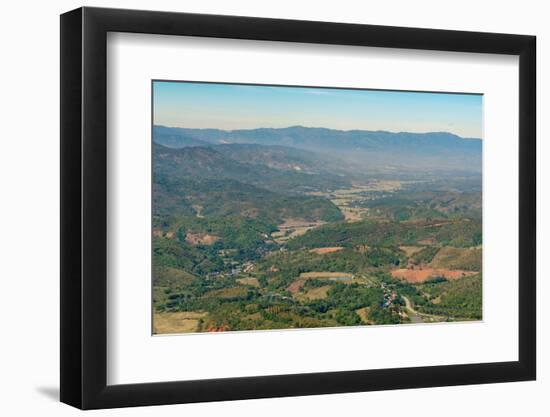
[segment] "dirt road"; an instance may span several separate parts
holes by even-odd
[[[405,302],[405,307],[409,315],[409,317],[412,323],[424,323],[423,317],[437,321],[442,321],[446,319],[441,316],[433,315],[419,312],[415,310],[413,304],[406,296],[402,296]]]

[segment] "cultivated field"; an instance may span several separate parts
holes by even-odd
[[[341,278],[344,280],[349,280],[353,279],[354,275],[350,273],[340,272],[305,272],[300,274],[300,278],[311,279],[328,279]]]
[[[294,298],[300,301],[309,301],[322,299],[326,299],[328,295],[328,291],[329,291],[331,287],[330,285],[320,287],[311,289],[304,293],[298,293],[300,292],[294,294]]]
[[[364,307],[356,310],[355,311],[360,318],[362,323],[366,324],[370,323],[368,321],[368,307]]]
[[[427,268],[411,269],[395,269],[390,272],[393,278],[404,280],[410,283],[419,283],[424,282],[431,278],[442,277],[448,280],[454,280],[476,274],[477,272],[462,270],[453,270],[445,268],[433,268],[425,267]]]
[[[215,243],[215,242],[219,240],[219,237],[214,235],[202,233],[192,233],[188,232],[186,235],[185,240],[189,243],[193,245],[211,245]]]
[[[405,251],[406,256],[409,257],[413,255],[423,249],[423,247],[421,246],[400,246],[399,249],[401,249],[404,253]]]
[[[299,278],[292,282],[286,289],[288,291],[293,294],[297,293],[303,286],[307,280],[308,279],[303,278]]]
[[[271,237],[279,244],[281,244],[293,238],[304,235],[308,231],[323,225],[326,222],[320,221],[313,222],[301,219],[291,218],[289,219],[285,219],[285,222],[278,225],[279,231],[271,233]]]
[[[199,320],[206,317],[208,314],[204,312],[165,312],[161,313],[154,313],[153,320],[153,334],[169,334],[193,332],[198,331]]]
[[[249,285],[255,287],[260,287],[260,284],[257,278],[253,277],[247,277],[243,278],[240,278],[235,281],[239,282],[241,284],[245,285]]]
[[[339,246],[335,246],[337,247],[331,247],[315,248],[308,251],[311,253],[320,254],[320,255],[337,252],[343,249],[343,247]]]
[[[430,264],[431,267],[438,268],[462,269],[479,271],[481,270],[482,258],[482,250],[478,248],[462,248],[442,247],[434,257]]]

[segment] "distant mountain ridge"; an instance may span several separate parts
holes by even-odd
[[[196,129],[168,127],[155,125],[153,129],[153,138],[156,143],[171,148],[177,148],[242,144],[268,146],[275,146],[299,149],[317,153],[334,155],[354,163],[362,164],[366,163],[370,166],[409,167],[427,169],[460,169],[481,171],[482,140],[473,138],[463,138],[448,132],[437,132],[421,133],[356,130],[343,131],[325,128],[313,128],[298,126],[283,128],[264,128],[226,131],[218,129]]]
[[[155,141],[160,144],[173,147],[196,146],[203,146],[207,144],[240,143],[247,143],[301,147],[305,145],[335,146],[350,145],[373,147],[377,146],[408,145],[412,142],[418,145],[432,145],[455,146],[476,149],[481,147],[481,139],[475,138],[464,138],[448,132],[433,132],[421,133],[357,130],[341,130],[296,126],[284,128],[266,128],[231,130],[180,128],[155,125],[153,131]]]

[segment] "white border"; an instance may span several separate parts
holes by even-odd
[[[518,360],[518,331],[518,58],[512,56],[400,50],[269,42],[126,34],[108,35],[108,384],[135,383],[247,376]],[[476,92],[484,94],[484,225],[484,322],[283,331],[244,332],[163,337],[151,337],[151,258],[150,254],[151,160],[151,79],[167,79],[434,91]]]

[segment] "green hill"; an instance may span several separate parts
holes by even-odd
[[[212,147],[189,147],[178,149],[172,149],[158,145],[154,145],[154,175],[177,178],[188,177],[196,179],[225,179],[237,181],[269,190],[286,194],[299,194],[309,191],[322,191],[349,186],[349,180],[341,178],[335,175],[325,173],[321,175],[313,169],[314,162],[310,161],[306,164],[301,158],[293,157],[284,163],[289,151],[276,151],[270,148],[242,146],[241,145],[220,147],[220,151]]]
[[[216,145],[226,143],[234,144],[239,143],[284,146],[333,155],[337,154],[357,163],[367,163],[381,167],[388,165],[411,168],[422,171],[434,169],[453,170],[480,172],[481,163],[482,143],[481,139],[463,138],[447,132],[431,132],[423,133],[351,130],[346,131],[333,129],[296,126],[284,128],[266,128],[228,131],[216,129],[191,129],[154,126],[153,133],[156,143],[174,147],[196,146],[205,143]]]
[[[230,216],[240,216],[259,219],[274,224],[282,223],[285,218],[298,218],[310,221],[336,221],[343,218],[339,209],[329,200],[313,197],[284,195],[233,180],[195,179],[187,177],[178,178],[156,175],[154,189],[154,216],[156,224],[165,216],[175,217],[185,215],[197,215],[213,217]]]
[[[347,247],[360,245],[377,246],[387,246],[410,245],[427,241],[431,244],[447,245],[457,247],[469,247],[481,244],[481,221],[466,219],[460,219],[447,223],[425,222],[406,223],[402,222],[378,222],[366,221],[354,223],[340,223],[324,225],[303,235],[290,240],[287,244],[289,249],[310,248],[329,246],[342,246]]]

